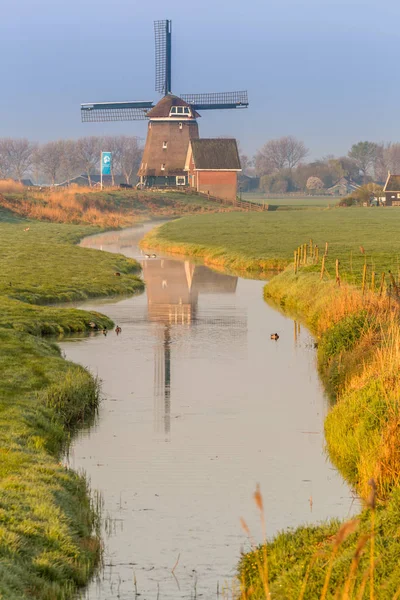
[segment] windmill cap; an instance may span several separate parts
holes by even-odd
[[[147,114],[147,118],[165,118],[170,117],[171,108],[175,106],[188,107],[190,108],[192,115],[190,118],[196,118],[200,116],[186,101],[172,94],[168,94],[161,99]],[[187,116],[183,114],[178,117],[182,119],[188,118],[188,114]]]

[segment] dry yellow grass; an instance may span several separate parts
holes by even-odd
[[[0,203],[2,207],[26,218],[61,223],[89,224],[104,227],[112,227],[117,228],[131,225],[136,221],[132,210],[118,211],[103,198],[96,194],[92,188],[73,185],[67,188],[47,188],[43,190],[27,189],[20,183],[5,180],[0,182]]]

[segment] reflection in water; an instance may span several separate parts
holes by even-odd
[[[97,423],[88,431],[82,431],[72,445],[68,464],[87,473],[93,490],[99,490],[104,504],[102,530],[104,545],[104,566],[85,593],[87,600],[133,600],[137,591],[139,600],[188,600],[192,598],[214,598],[225,582],[231,582],[242,546],[247,543],[238,521],[243,515],[258,541],[259,523],[251,501],[256,482],[260,484],[268,517],[267,532],[270,537],[281,529],[333,517],[346,518],[351,502],[350,493],[323,452],[323,422],[327,407],[316,372],[314,346],[307,330],[265,304],[262,295],[263,282],[227,276],[187,261],[169,258],[145,259],[136,244],[143,233],[138,229],[103,234],[83,241],[85,246],[119,252],[142,261],[146,292],[136,297],[83,303],[80,307],[104,312],[122,327],[122,335],[75,336],[61,345],[69,359],[88,367],[102,379],[104,396]],[[280,333],[278,342],[270,340],[271,331]]]
[[[143,275],[146,285],[148,308],[148,320],[160,325],[158,332],[159,339],[155,346],[154,373],[154,415],[155,431],[159,433],[164,432],[167,440],[169,439],[171,421],[170,417],[171,407],[171,327],[180,327],[184,329],[196,323],[198,319],[197,310],[199,294],[234,294],[237,286],[237,277],[227,275],[215,272],[201,265],[195,265],[187,261],[180,261],[162,258],[143,261]],[[231,327],[233,324],[231,319],[219,319],[219,324]],[[245,327],[245,320],[241,319],[238,314],[233,316],[237,323]]]

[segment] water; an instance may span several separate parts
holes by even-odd
[[[69,338],[60,344],[69,359],[87,366],[103,380],[104,398],[97,423],[88,431],[82,431],[72,445],[68,462],[73,468],[86,473],[94,490],[99,490],[104,502],[103,519],[104,567],[85,592],[86,599],[135,598],[134,579],[141,600],[214,598],[232,579],[241,550],[250,547],[238,520],[244,516],[256,539],[261,540],[261,529],[252,497],[256,484],[260,483],[266,509],[268,536],[288,527],[335,517],[346,518],[352,507],[352,495],[324,454],[323,421],[329,407],[316,372],[314,343],[308,331],[270,307],[262,299],[263,282],[221,274],[187,260],[171,258],[143,258],[137,245],[146,228],[103,234],[83,240],[84,246],[122,253],[142,260],[147,293],[130,298],[87,302],[78,306],[103,312],[122,327],[122,332]],[[280,333],[278,342],[269,339],[272,332]]]

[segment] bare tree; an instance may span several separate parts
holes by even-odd
[[[92,183],[91,175],[93,174],[100,162],[100,154],[102,147],[102,138],[92,136],[81,138],[77,141],[77,156],[82,166],[82,171],[87,175],[89,184],[91,187]]]
[[[133,176],[137,171],[139,167],[143,150],[139,143],[138,138],[134,137],[121,136],[122,151],[121,156],[121,171],[127,184],[133,183]]]
[[[77,149],[77,142],[74,140],[64,140],[63,143],[62,155],[61,168],[61,173],[63,178],[69,183],[75,177],[81,175],[82,171],[82,165]]]
[[[23,179],[24,175],[28,173],[32,165],[33,156],[35,148],[35,144],[26,139],[18,139],[6,138],[1,140],[0,145],[0,150],[1,162],[6,175],[20,181]]]
[[[308,155],[308,150],[303,142],[292,136],[288,136],[277,139],[268,141],[255,156],[255,164],[257,175],[269,174],[287,169],[291,170],[303,160]]]
[[[10,159],[8,149],[8,138],[0,139],[0,179],[6,179],[11,177],[11,170]]]
[[[38,148],[34,155],[33,159],[36,169],[44,175],[46,179],[48,179],[53,186],[56,183],[59,176],[61,174],[64,157],[65,142],[62,139],[57,141],[49,142]]]
[[[378,147],[374,165],[374,172],[375,178],[379,181],[384,182],[386,179],[389,171],[393,174],[400,174],[400,143],[390,143],[386,144],[380,144]]]

